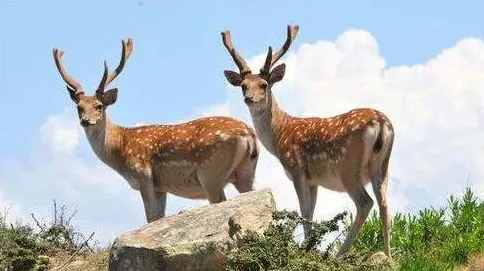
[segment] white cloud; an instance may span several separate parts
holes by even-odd
[[[225,116],[230,115],[230,108],[228,104],[224,103],[225,104],[219,104],[211,106],[207,108],[202,111],[201,115],[205,117],[206,116]]]
[[[77,123],[73,120],[63,118],[57,114],[52,116],[48,117],[47,121],[40,127],[41,142],[46,145],[49,149],[59,153],[71,153],[78,146],[80,137]]]
[[[471,185],[484,197],[484,94],[484,41],[476,38],[466,38],[424,63],[406,66],[388,67],[384,58],[380,54],[377,42],[371,34],[363,30],[347,30],[334,41],[319,41],[309,44],[305,43],[286,56],[286,76],[273,90],[282,108],[294,115],[325,117],[345,112],[356,107],[372,107],[382,111],[392,120],[396,131],[395,143],[390,166],[390,211],[412,210],[430,204],[443,204],[450,193],[460,193],[466,185]],[[284,174],[277,160],[263,151],[256,175],[258,187],[272,187],[279,207],[284,208],[298,209],[297,198],[291,183]],[[346,195],[328,191],[321,188],[318,197],[315,218],[328,218],[346,207],[354,210],[353,204]],[[247,110],[242,101],[242,95],[227,84],[227,102],[222,105],[228,107],[232,115],[252,123]],[[257,71],[263,62],[266,52],[262,52],[248,61],[253,70]],[[468,173],[472,181],[467,182]]]

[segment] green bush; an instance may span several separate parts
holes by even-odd
[[[45,262],[37,260],[40,255],[45,252],[45,248],[39,245],[33,229],[26,225],[17,224],[15,225],[8,225],[4,216],[0,217],[0,270],[4,270],[8,271],[13,270],[46,270]]]
[[[333,246],[329,246],[324,252],[318,249],[324,237],[327,233],[334,232],[339,230],[338,223],[343,221],[346,214],[344,213],[336,215],[331,221],[315,222],[306,221],[295,212],[285,211],[274,212],[274,221],[263,234],[248,231],[232,243],[228,244],[224,252],[227,256],[225,264],[227,270],[245,270],[249,271],[262,270],[364,270],[383,270],[362,262],[361,259],[356,257],[343,260],[333,260],[329,258],[329,252]],[[308,237],[301,243],[296,242],[293,237],[296,227],[304,223],[310,223],[310,231]]]
[[[0,215],[0,270],[5,271],[20,271],[33,270],[38,271],[47,270],[49,263],[49,256],[55,256],[61,253],[67,254],[78,253],[85,253],[89,245],[84,244],[84,236],[70,223],[75,214],[75,210],[69,214],[65,204],[58,208],[54,200],[52,219],[47,222],[39,221],[32,215],[35,225],[26,224],[19,221],[14,224],[7,223],[7,215]]]

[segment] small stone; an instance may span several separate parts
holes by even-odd
[[[373,254],[368,258],[367,263],[374,266],[379,266],[391,264],[391,261],[385,253],[380,251]]]

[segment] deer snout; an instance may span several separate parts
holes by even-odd
[[[84,117],[80,119],[80,122],[81,126],[85,127],[87,126],[96,124],[96,121],[94,121],[86,117]]]
[[[81,118],[80,123],[81,125],[85,127],[86,126],[90,125],[91,124],[89,120],[90,119],[85,118]]]
[[[244,101],[246,104],[250,104],[254,103],[254,96],[252,95],[247,95],[244,97]]]

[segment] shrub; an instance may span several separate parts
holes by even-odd
[[[329,246],[325,251],[319,251],[319,247],[325,235],[339,230],[338,223],[344,220],[346,213],[338,214],[331,221],[315,222],[306,221],[295,212],[291,211],[281,211],[273,213],[274,221],[262,234],[249,231],[236,240],[235,244],[228,244],[228,248],[224,251],[227,256],[225,264],[227,270],[289,270],[381,270],[373,266],[362,263],[361,259],[356,257],[343,260],[333,260],[329,259],[329,250],[333,247]],[[309,223],[310,227],[310,231],[308,236],[303,242],[298,243],[294,240],[293,235],[296,228],[304,223]]]
[[[49,256],[59,255],[59,253],[70,254],[76,253],[81,254],[86,252],[89,248],[89,244],[85,245],[84,236],[70,223],[76,212],[73,211],[69,213],[67,208],[64,204],[59,208],[54,200],[52,219],[48,222],[40,221],[32,215],[35,225],[25,224],[19,221],[14,224],[7,223],[7,215],[0,215],[0,270],[4,271],[13,271],[36,270],[36,271],[47,270],[49,263]]]

